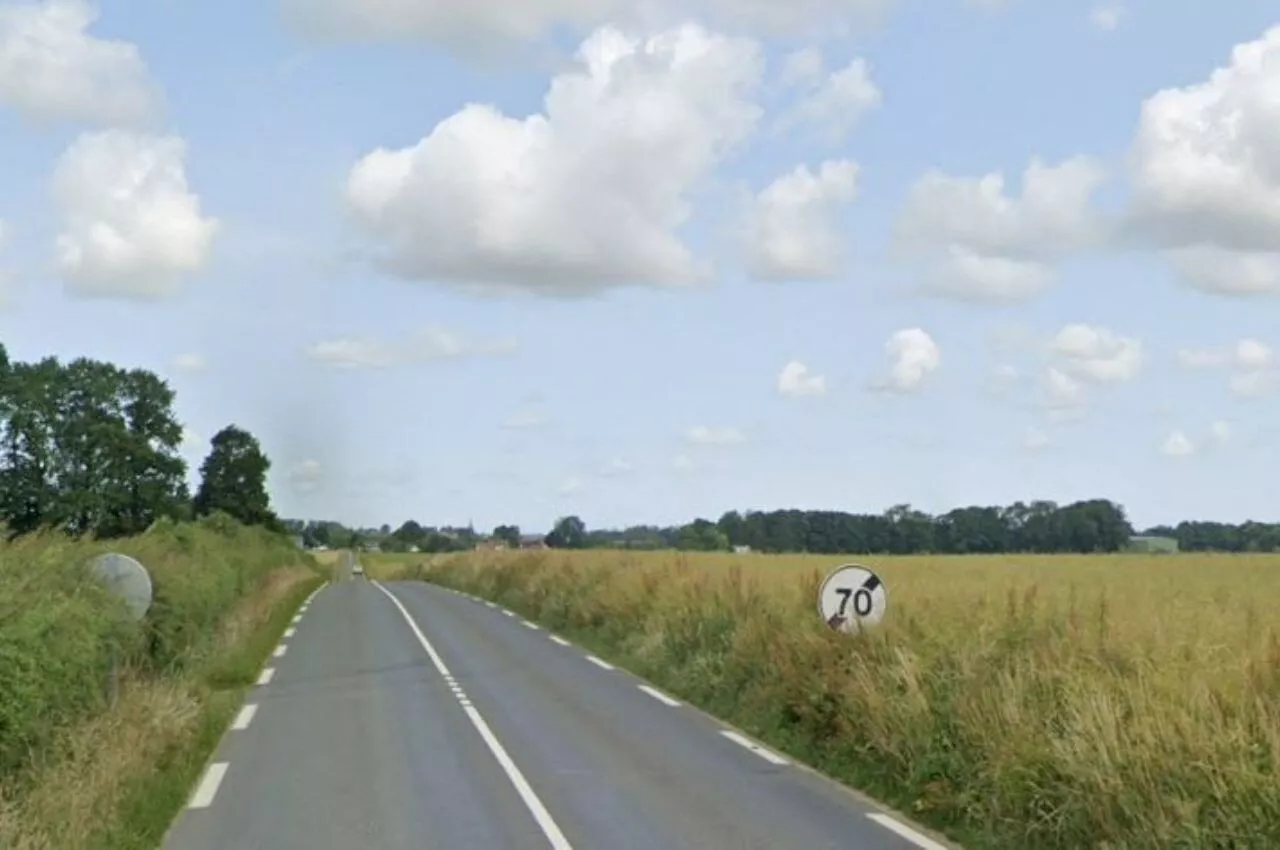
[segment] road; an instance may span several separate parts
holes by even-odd
[[[753,850],[760,848],[867,850],[945,850],[943,846],[836,784],[756,745],[713,719],[509,612],[467,596],[419,582],[375,583],[354,575],[344,563],[341,581],[327,585],[305,605],[220,745],[163,845],[166,850],[450,850],[457,848],[564,850]]]

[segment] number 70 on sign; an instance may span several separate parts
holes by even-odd
[[[818,599],[819,612],[825,622],[832,628],[846,633],[858,631],[861,627],[875,625],[883,618],[887,604],[887,590],[880,577],[867,567],[857,564],[845,564],[837,568],[826,577],[819,590]]]

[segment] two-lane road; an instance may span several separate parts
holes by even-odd
[[[380,584],[350,579],[326,587],[310,601],[238,717],[164,845],[167,850],[426,850],[532,848],[566,850],[640,850],[793,848],[797,850],[942,850],[943,846],[904,826],[843,788],[796,766],[709,718],[517,616],[472,598],[418,582]]]

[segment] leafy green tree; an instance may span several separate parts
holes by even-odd
[[[270,500],[266,490],[266,475],[270,467],[270,462],[253,434],[232,424],[222,429],[211,440],[211,450],[201,467],[201,482],[193,503],[194,513],[200,517],[220,510],[247,525],[258,525],[277,529],[282,527],[270,506]]]
[[[568,516],[558,520],[550,533],[546,536],[545,541],[549,547],[554,548],[580,549],[585,547],[587,539],[585,524],[578,516]]]
[[[518,525],[511,524],[509,525],[499,525],[495,527],[492,533],[493,538],[506,544],[508,548],[514,549],[519,548],[520,540],[520,529]]]

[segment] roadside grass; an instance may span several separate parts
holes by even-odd
[[[436,582],[499,602],[855,788],[867,792],[973,850],[1273,848],[1280,845],[1280,621],[1280,557],[1269,555],[1171,555],[851,558],[804,556],[748,556],[590,551],[563,553],[466,553],[434,561],[388,556],[364,559],[370,573]],[[883,627],[858,637],[831,633],[816,615],[816,589],[826,571],[851,559],[874,567],[889,587],[889,611]]]
[[[189,790],[298,605],[324,579],[309,558],[282,539],[215,518],[203,523],[159,526],[140,538],[97,545],[47,534],[0,549],[0,605],[11,604],[9,618],[0,617],[0,684],[21,686],[0,691],[0,722],[12,749],[11,733],[30,746],[24,755],[8,749],[7,771],[0,771],[0,847],[12,850],[154,850],[187,797]],[[156,601],[142,628],[127,621],[118,605],[79,569],[89,557],[108,548],[136,556],[152,572]],[[111,639],[123,658],[118,704],[108,707],[103,691]]]

